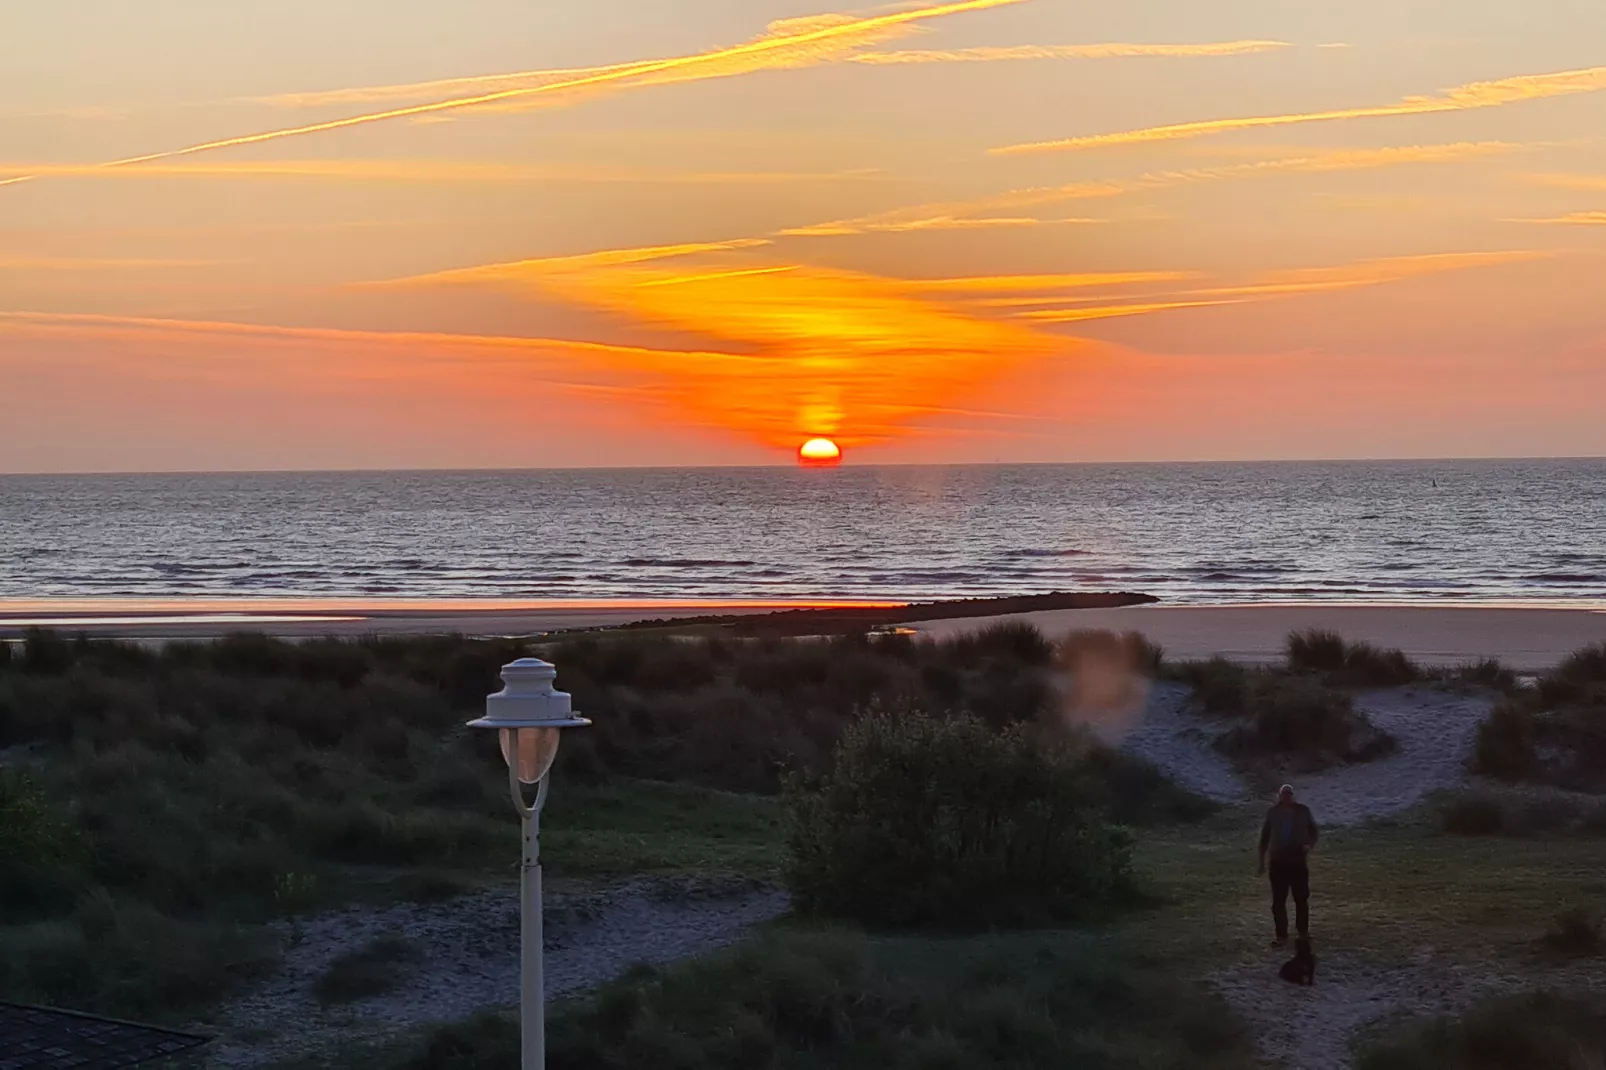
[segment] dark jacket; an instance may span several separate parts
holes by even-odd
[[[1316,845],[1319,835],[1319,829],[1308,807],[1297,802],[1289,805],[1277,804],[1268,809],[1260,834],[1259,845],[1261,853],[1267,853],[1272,860],[1286,860],[1303,859],[1308,850]]]

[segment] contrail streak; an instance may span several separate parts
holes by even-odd
[[[537,86],[512,88],[465,97],[430,102],[300,126],[202,143],[178,149],[113,160],[97,166],[108,169],[366,124],[494,103],[499,101],[608,84],[637,77],[823,43],[932,18],[1011,5],[1026,0],[957,0],[949,3],[856,20],[824,25],[807,31],[769,37],[712,52],[601,69],[596,73]],[[0,181],[0,185],[11,185],[36,179],[38,175],[26,175]]]
[[[1434,96],[1413,96],[1389,105],[1290,114],[1208,120],[1049,141],[1011,145],[989,150],[995,155],[1075,150],[1193,138],[1240,130],[1340,120],[1443,113],[1496,107],[1518,102],[1606,90],[1606,66],[1464,84]]]

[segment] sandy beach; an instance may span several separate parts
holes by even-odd
[[[1141,631],[1177,659],[1220,655],[1245,662],[1266,662],[1280,658],[1288,632],[1312,627],[1335,631],[1348,638],[1396,648],[1429,665],[1448,665],[1492,656],[1519,670],[1542,670],[1583,645],[1606,641],[1606,610],[1584,607],[1262,604],[1219,606],[1138,606],[1102,609],[1077,609],[917,622],[910,626],[924,634],[942,636],[976,630],[1001,621],[1025,619],[1052,636],[1080,628]],[[0,602],[0,638],[15,638],[28,627],[39,625],[104,637],[156,639],[212,637],[236,630],[254,630],[280,636],[461,633],[471,635],[528,636],[566,629],[611,627],[634,622],[706,614],[757,614],[802,604],[731,600],[609,602],[505,601],[219,600],[198,599],[167,602],[106,600]],[[863,606],[889,603],[843,601],[808,605]]]

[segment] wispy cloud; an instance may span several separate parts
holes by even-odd
[[[1363,260],[1343,265],[1285,270],[1266,273],[1253,283],[1240,286],[1217,288],[1195,292],[1212,296],[1237,297],[1298,295],[1373,286],[1447,272],[1549,259],[1557,255],[1553,250],[1507,250],[1438,253]]]
[[[1112,133],[1012,145],[990,150],[994,155],[1077,150],[1194,138],[1242,130],[1341,120],[1429,114],[1491,108],[1522,102],[1606,90],[1606,66],[1464,84],[1433,96],[1412,96],[1388,105],[1277,115],[1209,120],[1145,128]]]
[[[859,217],[783,229],[776,236],[825,237],[924,229],[935,221],[944,221],[952,230],[980,216],[984,222],[990,213],[1036,208],[1069,201],[1104,198],[1187,185],[1286,174],[1374,170],[1400,166],[1459,162],[1520,151],[1527,146],[1505,142],[1464,142],[1351,150],[1339,150],[1215,167],[1154,172],[1131,178],[1019,189],[973,200],[927,203]],[[1043,221],[1027,216],[1010,217],[1011,225],[1022,226]]]
[[[1269,272],[1241,285],[1184,290],[1103,304],[1084,302],[1085,307],[1041,308],[1014,313],[1016,318],[1040,325],[1076,323],[1177,310],[1224,306],[1382,285],[1442,273],[1553,258],[1554,252],[1543,250],[1501,250],[1428,254],[1364,260],[1346,264]],[[1017,305],[1017,299],[988,302],[997,305]],[[1157,279],[1165,278],[1163,273],[1154,273]]]
[[[1566,214],[1558,217],[1510,219],[1506,221],[1536,224],[1586,226],[1606,225],[1606,211],[1580,211]]]
[[[384,286],[523,280],[549,275],[556,276],[682,257],[760,247],[771,243],[766,239],[744,238],[725,241],[614,249],[569,256],[540,258],[472,266],[368,284]]]
[[[836,62],[888,65],[952,62],[986,62],[1055,59],[1093,59],[1151,57],[1219,57],[1260,53],[1291,47],[1286,41],[1246,40],[1192,44],[1097,43],[1049,46],[1033,45],[934,50],[862,51],[869,44],[907,34],[913,27],[900,24],[877,33],[843,37],[828,55],[816,51],[794,57],[777,54],[766,58],[766,69]],[[444,95],[478,93],[491,89],[534,88],[611,73],[640,74],[656,60],[596,67],[547,69],[418,82],[281,94],[252,98],[252,102],[292,108],[316,108],[352,104],[370,104],[425,100]],[[850,16],[831,15],[808,18],[781,20],[768,26],[765,38],[783,38],[814,27],[853,21]],[[675,74],[676,80],[747,73],[739,68],[715,73],[701,71]]]
[[[920,50],[870,51],[848,57],[849,62],[877,65],[971,62],[986,62],[1061,59],[1092,59],[1154,57],[1189,58],[1232,56],[1267,52],[1293,47],[1287,42],[1268,40],[1241,40],[1236,41],[1196,44],[1158,44],[1106,43],[1042,46],[1038,45],[978,47],[952,50]]]
[[[809,66],[841,56],[843,51],[885,39],[920,21],[1015,4],[1025,0],[953,0],[947,3],[905,9],[867,17],[832,15],[786,22],[765,35],[743,44],[695,54],[593,69],[533,85],[516,85],[321,122],[205,142],[185,147],[105,162],[100,167],[110,169],[373,123],[490,105],[520,99],[627,84],[660,84],[665,80],[722,77],[787,66]],[[0,180],[0,185],[14,184],[40,177],[28,174]]]
[[[1195,273],[1171,271],[1135,271],[1131,272],[1093,272],[1066,274],[1011,275],[906,280],[905,285],[916,291],[962,295],[1073,289],[1174,281],[1196,277]]]

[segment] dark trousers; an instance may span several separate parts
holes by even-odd
[[[1284,939],[1288,934],[1287,899],[1291,891],[1295,903],[1297,932],[1302,936],[1309,936],[1309,873],[1306,858],[1301,855],[1297,857],[1270,859],[1269,869],[1272,897],[1272,910],[1277,938]]]

